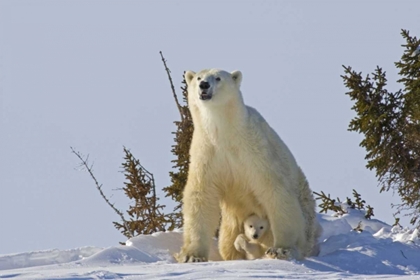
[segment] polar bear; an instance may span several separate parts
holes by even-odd
[[[257,215],[253,214],[244,221],[244,233],[239,234],[236,239],[234,243],[235,249],[239,252],[245,253],[246,259],[251,260],[263,257],[265,253],[268,248],[264,246],[260,241],[264,239],[269,228],[269,224],[267,219],[258,217]]]
[[[253,212],[260,217],[267,217],[271,228],[263,242],[267,248],[266,257],[285,259],[284,251],[292,251],[292,258],[301,259],[308,256],[315,242],[318,228],[315,211],[315,202],[305,176],[289,149],[256,109],[245,105],[240,88],[242,77],[241,71],[228,72],[216,69],[207,69],[197,73],[190,71],[185,72],[185,78],[188,88],[188,102],[194,126],[194,130],[190,149],[190,162],[187,182],[183,194],[183,212],[184,224],[183,245],[176,258],[180,262],[199,262],[208,260],[210,241],[219,224],[220,214],[222,218],[219,233],[219,252],[224,260],[246,259],[245,253],[236,251],[234,244],[235,240],[241,232],[243,223]]]

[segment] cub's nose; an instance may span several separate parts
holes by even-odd
[[[210,88],[210,84],[208,82],[202,81],[201,81],[199,85],[200,89],[205,90]]]
[[[253,237],[255,239],[259,238],[258,237],[258,234],[254,234]]]

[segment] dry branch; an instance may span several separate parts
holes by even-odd
[[[168,77],[171,87],[173,95],[174,98],[178,109],[181,117],[181,122],[182,122],[184,118],[183,114],[182,107],[179,102],[177,97],[175,89],[172,78],[171,79],[170,70],[167,66],[166,61],[166,60],[163,56],[162,51],[159,51],[160,55],[165,68],[166,74],[167,72]]]
[[[128,230],[130,229],[127,222],[124,217],[123,213],[115,207],[113,203],[111,203],[104,193],[102,189],[102,184],[99,184],[99,183],[94,175],[92,170],[93,164],[89,165],[88,161],[89,155],[88,157],[87,155],[85,160],[82,155],[78,152],[73,149],[73,147],[70,147],[73,154],[74,154],[78,157],[81,162],[81,166],[85,168],[90,175],[94,182],[100,194],[105,201],[121,218],[125,226]],[[134,236],[133,232],[129,231],[130,235],[132,235],[128,238],[134,237]]]

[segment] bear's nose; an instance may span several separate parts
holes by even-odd
[[[210,88],[210,84],[208,82],[202,81],[201,81],[199,85],[200,89],[205,90]]]
[[[255,239],[259,238],[258,237],[258,234],[254,234],[253,237]]]

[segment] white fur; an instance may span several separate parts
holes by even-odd
[[[259,242],[264,238],[269,228],[269,224],[267,219],[258,217],[257,215],[253,214],[244,221],[244,233],[239,234],[236,239],[234,243],[235,248],[238,252],[245,253],[246,259],[251,260],[263,257],[265,253],[268,248]]]
[[[315,217],[315,202],[305,177],[288,148],[260,114],[255,109],[245,105],[239,88],[242,80],[242,73],[238,71],[230,73],[215,68],[197,73],[186,71],[185,76],[188,87],[188,101],[194,125],[194,130],[190,152],[190,165],[188,179],[183,195],[184,243],[181,251],[177,256],[178,262],[187,262],[206,261],[209,253],[209,243],[218,225],[221,212],[222,218],[219,235],[219,251],[224,260],[245,259],[245,254],[237,251],[234,246],[234,241],[241,232],[244,220],[254,213],[261,217],[267,217],[271,229],[260,242],[269,248],[267,257],[284,258],[281,254],[284,250],[291,250],[293,258],[301,259],[308,255],[315,242],[318,227]],[[198,86],[201,81],[208,83],[210,87],[207,91],[213,98],[202,101],[202,89]]]

